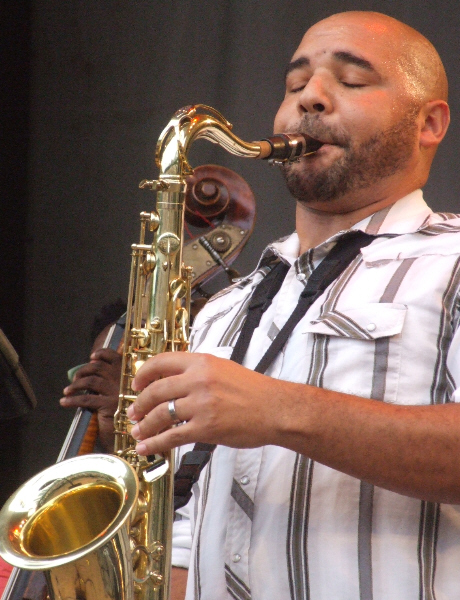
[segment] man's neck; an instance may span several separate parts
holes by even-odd
[[[355,202],[355,208],[349,210],[347,206],[354,206],[351,202],[344,201],[307,205],[297,201],[296,214],[296,228],[300,243],[300,254],[322,243],[340,231],[348,230],[363,219],[393,204],[413,189],[410,189],[381,197],[374,202],[361,205]]]

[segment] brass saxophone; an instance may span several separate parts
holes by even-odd
[[[231,124],[215,109],[202,105],[184,107],[176,112],[160,136],[156,149],[156,162],[160,173],[157,181],[141,181],[140,187],[157,192],[156,211],[140,213],[141,230],[139,243],[132,245],[132,263],[128,299],[128,314],[132,322],[126,328],[118,409],[115,415],[115,455],[86,455],[60,462],[40,473],[23,485],[7,502],[0,513],[0,554],[4,560],[19,568],[45,571],[51,600],[167,600],[170,596],[171,547],[173,514],[174,453],[144,457],[137,455],[126,410],[136,397],[131,387],[132,380],[145,361],[161,352],[187,351],[189,341],[189,319],[192,269],[183,265],[182,258],[186,177],[193,172],[187,160],[188,149],[196,139],[203,138],[218,144],[232,154],[243,157],[268,158],[277,161],[293,161],[317,150],[322,144],[303,134],[283,134],[252,143],[244,142],[233,134]],[[154,240],[147,241],[149,233]]]

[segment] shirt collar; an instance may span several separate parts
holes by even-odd
[[[417,189],[399,200],[393,204],[367,217],[352,227],[354,230],[359,229],[373,235],[397,235],[416,232],[429,220],[432,212],[424,200],[422,190]]]
[[[424,200],[422,190],[418,189],[412,192],[391,205],[365,218],[357,223],[348,230],[341,231],[335,234],[316,247],[310,249],[299,257],[300,243],[296,232],[287,237],[270,244],[263,253],[262,260],[266,259],[271,256],[276,255],[290,265],[294,265],[297,273],[303,273],[308,277],[335,244],[337,240],[349,231],[360,230],[373,235],[382,236],[391,236],[414,232],[422,228],[429,220],[432,212]]]

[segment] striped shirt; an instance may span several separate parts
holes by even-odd
[[[242,450],[218,446],[195,488],[194,496],[175,524],[174,564],[189,567],[188,600],[454,600],[460,597],[460,507],[417,500],[367,484],[281,447],[271,446]],[[308,384],[380,401],[406,405],[439,404],[457,400],[456,382],[460,382],[459,334],[460,240],[460,216],[430,211],[419,190],[352,227],[378,236],[309,309],[266,374],[273,377]],[[292,265],[281,288],[253,336],[243,365],[253,369],[289,316],[312,271],[344,232],[340,233],[299,257],[299,242],[296,234],[267,248],[263,256],[273,253]],[[255,272],[215,296],[198,316],[193,334],[193,350],[228,358],[243,324],[251,293],[268,269],[259,265]]]

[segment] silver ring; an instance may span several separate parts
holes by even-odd
[[[168,403],[168,411],[174,425],[176,425],[182,422],[182,421],[178,416],[176,412],[175,405],[175,403],[176,399],[171,399]]]

